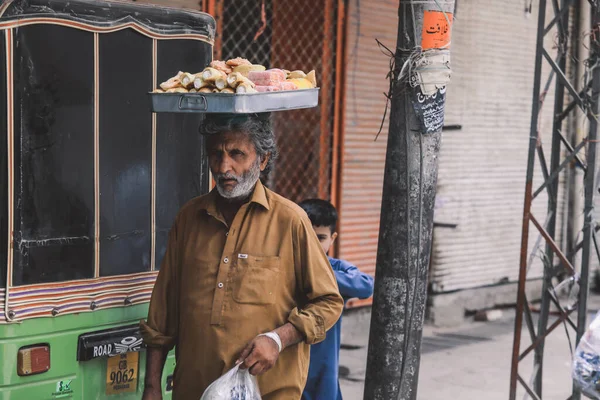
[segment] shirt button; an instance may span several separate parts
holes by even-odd
[[[218,285],[219,288],[223,288],[223,286],[224,286],[222,282],[219,282]]]
[[[228,263],[229,259],[228,258],[224,258],[223,262],[226,263]]]

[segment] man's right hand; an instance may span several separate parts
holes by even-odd
[[[157,389],[153,387],[145,387],[144,392],[142,398],[142,400],[162,400],[162,394],[160,388]]]

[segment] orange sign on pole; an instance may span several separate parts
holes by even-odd
[[[450,44],[451,34],[451,29],[453,18],[453,14],[451,13],[438,11],[425,11],[424,13],[422,37],[421,45],[423,50],[432,49],[448,48]]]

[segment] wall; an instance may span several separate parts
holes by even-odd
[[[430,280],[431,293],[437,294],[516,281],[518,273],[524,188],[528,146],[537,20],[538,1],[534,1],[531,15],[526,13],[522,3],[486,1],[485,6],[472,0],[462,0],[459,5],[453,30],[452,55],[453,78],[447,93],[446,125],[459,124],[463,129],[444,132],[441,152],[435,222],[457,227],[435,227]],[[389,58],[377,47],[376,38],[392,50],[396,45],[398,0],[349,0],[346,41],[345,45],[347,54],[344,113],[345,117],[341,153],[341,187],[339,256],[359,266],[363,271],[373,274],[375,270],[383,172],[388,129],[386,120],[379,138],[375,140],[385,108],[386,75],[389,70]],[[549,164],[551,119],[553,100],[553,81],[545,100],[541,118],[542,146]],[[197,9],[201,8],[199,1],[143,0],[149,3],[173,5]],[[534,204],[533,213],[541,223],[545,218],[546,197],[543,192]],[[540,278],[542,264],[536,253],[528,277]],[[530,251],[538,236],[533,225],[530,230]],[[540,169],[536,166],[535,188],[542,184]],[[561,175],[560,211],[563,207],[564,179]],[[551,50],[555,34],[547,35],[547,48]],[[543,71],[544,81],[550,72],[546,66]],[[559,217],[557,231],[561,231],[562,221]],[[488,296],[486,302],[492,304],[494,296]]]
[[[378,236],[378,231],[388,128],[386,121],[379,137],[375,141],[386,105],[386,100],[383,93],[389,91],[386,76],[389,70],[389,58],[380,51],[375,40],[377,38],[389,48],[395,48],[398,19],[398,1],[386,1],[380,0],[369,2],[350,0],[348,4],[348,32],[346,36],[347,68],[345,87],[346,104],[344,104],[345,124],[343,135],[341,184],[340,231],[339,256],[355,264],[364,271],[374,275]]]
[[[523,5],[512,2],[486,2],[485,7],[473,0],[460,1],[453,30],[452,47],[453,78],[447,93],[446,125],[457,124],[462,126],[461,130],[444,131],[442,142],[435,221],[444,224],[456,224],[455,228],[435,227],[430,282],[431,293],[442,293],[515,281],[518,275],[523,203],[529,134],[537,21],[537,1],[532,4],[533,15],[525,14]],[[387,128],[386,123],[378,140],[374,141],[385,106],[383,92],[387,91],[386,74],[389,68],[388,59],[377,47],[376,38],[393,50],[396,40],[398,1],[377,0],[368,2],[349,1],[349,31],[347,37],[348,65],[346,113],[343,156],[340,255],[369,273],[374,273],[376,254]],[[548,164],[550,160],[550,136],[554,84],[545,99],[541,120],[542,144]],[[538,221],[545,221],[546,196],[542,192],[534,205],[533,211]],[[531,279],[540,277],[542,262],[537,254],[528,275]],[[559,211],[563,207],[564,177],[561,176]],[[542,183],[540,170],[537,166],[534,189]],[[531,225],[530,244],[534,243],[539,235]],[[553,33],[548,36],[548,49],[552,49]],[[548,77],[549,68],[544,67],[543,76]],[[563,223],[559,217],[557,232]],[[492,295],[487,303],[494,304]]]
[[[456,229],[436,228],[435,235],[430,284],[435,293],[517,281],[521,240],[522,216],[530,126],[538,5],[534,2],[532,15],[526,14],[521,6],[505,2],[490,2],[485,8],[473,1],[461,1],[459,7],[453,32],[452,53],[453,77],[447,93],[446,124],[461,124],[463,129],[444,133],[441,154],[435,220],[439,222],[457,224]],[[554,84],[544,101],[540,123],[540,137],[546,160],[550,163],[550,156]],[[544,191],[533,204],[532,212],[538,221],[544,222],[547,203]],[[541,261],[537,254],[527,277],[534,278],[541,276]],[[543,181],[538,163],[533,184],[534,191]],[[531,245],[537,240],[538,233],[531,224],[529,241]],[[552,32],[547,36],[546,45],[549,50],[556,35]],[[549,74],[549,67],[543,66],[543,85]],[[561,198],[565,180],[561,176]],[[560,217],[557,226],[560,231],[561,221]],[[564,202],[560,200],[559,211]]]

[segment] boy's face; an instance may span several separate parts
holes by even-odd
[[[331,233],[331,230],[329,226],[313,226],[315,232],[318,238],[325,253],[328,254],[330,248],[333,244],[337,236],[337,232]]]

